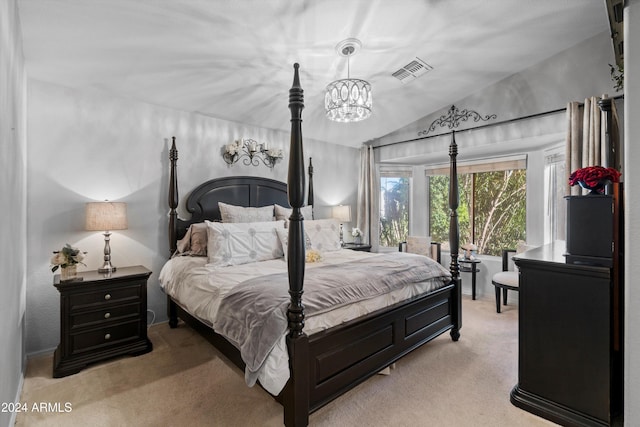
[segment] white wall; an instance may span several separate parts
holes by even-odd
[[[148,305],[156,314],[158,320],[166,320],[165,298],[156,280],[168,253],[167,229],[169,165],[168,152],[171,137],[176,136],[179,153],[178,180],[182,200],[197,184],[216,177],[235,175],[258,175],[286,182],[288,155],[271,170],[265,166],[226,165],[221,156],[221,147],[239,137],[249,138],[288,150],[289,133],[235,123],[208,117],[130,101],[90,89],[79,91],[40,81],[29,80],[28,229],[27,353],[53,349],[59,341],[59,296],[52,283],[49,261],[51,254],[68,242],[88,252],[85,269],[95,269],[101,265],[104,238],[101,233],[84,231],[84,203],[105,199],[128,202],[128,230],[114,232],[111,237],[112,263],[116,266],[142,264],[153,271],[148,288]],[[340,203],[355,205],[357,182],[358,149],[305,140],[305,157],[313,156],[316,210],[317,218],[330,216],[329,206]],[[282,108],[287,110],[287,99],[283,99]],[[182,204],[179,210],[186,217]]]
[[[25,365],[24,349],[26,269],[26,106],[26,76],[24,68],[20,22],[15,0],[0,2],[0,86],[0,204],[6,219],[0,223],[0,241],[3,245],[0,266],[3,278],[0,288],[0,299],[2,306],[0,313],[0,394],[0,402],[18,402]],[[0,426],[12,425],[15,414],[0,411]]]
[[[640,193],[638,189],[640,185],[640,145],[640,120],[625,120],[625,163],[624,167],[625,195],[625,323],[625,406],[624,414],[625,425],[632,426],[640,425],[640,334],[637,329],[640,324],[640,288],[639,284],[640,265],[637,261],[637,256],[640,252]],[[640,0],[628,0],[624,18],[624,26],[625,114],[627,118],[640,118]]]

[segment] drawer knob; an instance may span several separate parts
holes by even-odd
[[[109,340],[111,337],[112,336],[108,333],[106,333],[104,338],[106,339],[104,340]]]
[[[111,299],[111,295],[110,294],[106,294],[104,297],[105,300],[107,300]]]
[[[106,314],[105,312],[104,318],[107,319],[111,317],[111,315],[108,311]]]

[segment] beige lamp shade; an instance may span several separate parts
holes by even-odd
[[[334,206],[332,210],[332,217],[339,220],[342,223],[351,221],[351,210],[349,205],[340,205],[338,206]]]
[[[126,203],[122,202],[106,202],[94,202],[86,203],[85,215],[86,221],[85,229],[89,231],[100,231],[123,230],[128,228]]]

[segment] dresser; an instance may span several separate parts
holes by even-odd
[[[141,266],[118,268],[114,273],[104,274],[93,271],[79,272],[77,280],[61,281],[59,275],[54,276],[54,285],[60,293],[60,343],[54,354],[53,377],[57,378],[77,373],[88,364],[123,355],[139,355],[152,350],[152,344],[147,336],[147,304],[146,287],[151,271]]]
[[[558,241],[526,252],[513,257],[519,269],[519,339],[518,382],[511,394],[511,402],[521,408],[562,425],[571,426],[610,426],[622,410],[623,375],[622,284],[614,278],[613,269],[603,266],[567,263],[566,243]]]

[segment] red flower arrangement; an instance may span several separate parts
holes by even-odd
[[[582,168],[575,171],[569,176],[569,184],[572,186],[579,184],[584,188],[591,189],[599,189],[601,192],[601,188],[608,182],[619,182],[621,174],[618,170],[609,167],[607,168],[600,166],[590,166],[588,167]]]

